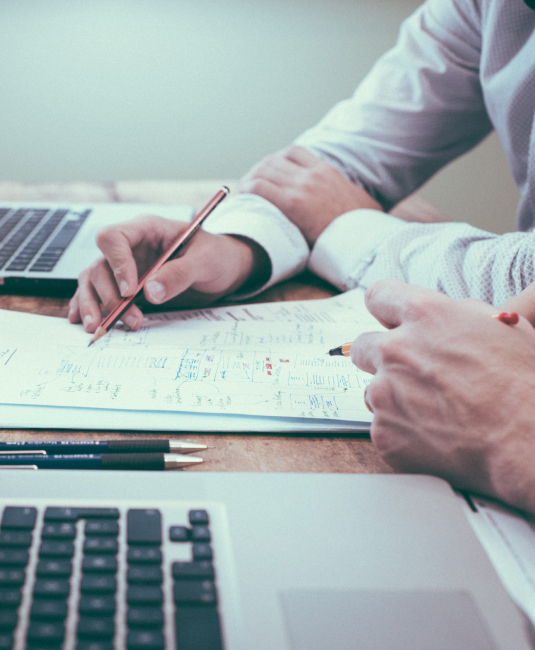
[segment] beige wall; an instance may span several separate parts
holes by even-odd
[[[2,143],[0,178],[28,181],[238,177],[260,157],[289,143],[301,131],[315,123],[336,101],[351,94],[374,60],[394,42],[400,21],[419,5],[419,0],[226,0],[9,0],[0,0],[0,15],[2,52],[0,68]],[[448,168],[426,187],[423,194],[449,215],[498,232],[512,227],[517,196],[495,139],[489,139],[480,150]]]

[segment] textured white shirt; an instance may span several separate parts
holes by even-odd
[[[302,135],[295,141],[335,167],[348,178],[365,189],[387,210],[416,190],[439,169],[477,144],[494,128],[502,144],[521,197],[517,215],[518,232],[498,236],[461,223],[429,224],[409,223],[375,210],[356,210],[340,216],[324,230],[311,252],[299,232],[276,208],[261,198],[243,194],[227,201],[210,227],[212,231],[246,235],[264,247],[272,261],[272,275],[267,286],[302,270],[304,265],[342,290],[368,285],[378,278],[392,277],[447,293],[455,298],[472,296],[498,305],[534,281],[535,161],[535,13],[520,0],[428,0],[402,25],[396,46],[382,56],[351,98],[336,105],[319,124]]]

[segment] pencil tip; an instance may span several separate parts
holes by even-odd
[[[88,346],[89,347],[107,333],[106,329],[100,326],[99,326],[95,332]]]

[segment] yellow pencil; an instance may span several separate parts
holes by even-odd
[[[332,356],[340,355],[342,356],[346,356],[346,357],[350,356],[350,350],[352,343],[353,342],[349,342],[335,348],[329,350],[328,354]]]

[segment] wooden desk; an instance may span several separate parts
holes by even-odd
[[[211,460],[193,471],[264,471],[390,473],[390,468],[376,455],[370,440],[358,435],[331,436],[279,435],[208,435],[195,433],[188,435],[180,434],[163,436],[177,439],[190,438],[214,447],[203,454],[204,458]],[[102,183],[26,184],[6,181],[0,183],[0,200],[43,201],[164,203],[180,203],[192,205],[197,209],[203,206],[218,187],[223,183],[232,188],[236,184],[232,181],[157,181]],[[329,285],[308,273],[274,287],[256,298],[251,302],[267,302],[285,300],[304,300],[329,297],[337,292]],[[132,433],[111,431],[15,430],[0,429],[1,440],[58,439],[116,439],[131,437]],[[0,308],[66,318],[69,302],[63,299],[6,295],[0,295]],[[395,208],[400,215],[416,205],[420,213],[427,212],[429,220],[445,220],[440,214],[418,197],[401,204]],[[155,434],[136,434],[142,437],[151,437]],[[144,213],[141,205],[136,214]]]

